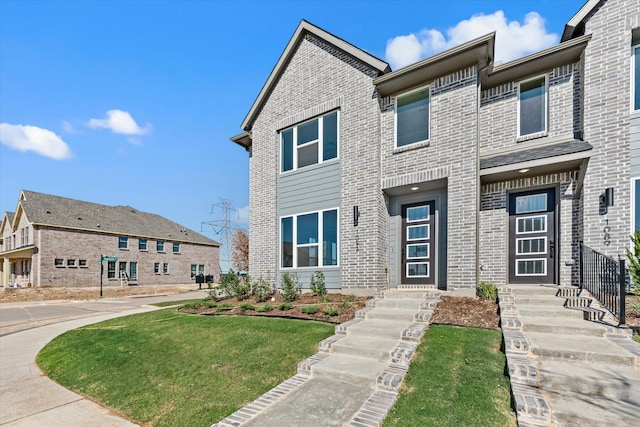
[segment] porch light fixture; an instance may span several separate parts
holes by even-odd
[[[353,209],[353,221],[354,227],[358,226],[359,218],[360,215],[358,206],[354,206]]]
[[[527,168],[521,168],[523,169],[519,169],[518,172],[521,173],[525,173],[529,171],[531,169]]]
[[[418,186],[414,186],[410,188],[412,190],[410,191],[415,191],[419,190],[419,187]]]

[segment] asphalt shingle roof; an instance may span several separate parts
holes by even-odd
[[[542,159],[591,150],[593,147],[587,141],[570,141],[552,145],[533,148],[512,153],[505,154],[483,159],[480,160],[480,169],[485,169],[513,164],[522,162]]]
[[[158,240],[186,242],[199,244],[219,246],[219,243],[209,238],[158,215],[140,211],[130,206],[109,206],[46,194],[23,190],[24,200],[19,201],[25,215],[31,223],[47,226],[90,230],[98,232],[118,234],[136,237],[143,237]]]

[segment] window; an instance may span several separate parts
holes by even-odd
[[[129,279],[132,280],[137,280],[137,262],[130,262],[129,265]]]
[[[139,239],[138,242],[138,246],[140,251],[147,251],[147,239]]]
[[[518,136],[524,136],[543,132],[547,131],[547,76],[542,76],[523,82],[519,84],[518,99]]]
[[[80,259],[78,262],[79,267],[87,267],[87,260],[83,259]]]
[[[75,261],[77,260],[74,259],[67,259],[67,267],[75,267],[76,265]]]
[[[180,251],[180,243],[176,242],[174,242],[173,245],[173,253],[179,253]]]
[[[159,252],[164,252],[164,241],[157,241],[156,248],[158,253]]]
[[[25,246],[29,244],[29,228],[27,227],[21,229],[21,246]]]
[[[163,263],[163,274],[168,274],[168,263]]]
[[[640,110],[640,45],[632,46],[632,61],[633,65],[632,84],[632,110],[636,111]]]
[[[324,162],[338,157],[338,148],[339,144],[338,131],[338,111],[324,115],[290,128],[284,130],[280,132],[281,145],[281,172],[289,171]]]
[[[298,267],[334,266],[338,265],[338,209],[316,212],[281,218],[281,268]]]
[[[192,278],[196,275],[197,271],[197,265],[195,264],[191,264],[191,276]]]
[[[115,279],[116,277],[116,265],[115,261],[108,261],[107,268],[107,278],[110,279]]]
[[[154,265],[154,274],[159,274],[159,262],[155,262]]]
[[[126,237],[120,236],[119,239],[118,244],[118,248],[121,249],[127,249],[128,247],[128,238]]]
[[[204,270],[205,266],[201,264],[202,265],[198,265],[198,273],[200,274],[204,274]]]
[[[122,262],[119,262],[119,273],[118,277],[121,278],[126,277],[126,264],[128,263],[120,261]]]
[[[632,197],[632,228],[631,232],[634,233],[637,231],[640,231],[640,177],[636,177],[632,179],[632,187],[631,191]]]
[[[55,258],[54,261],[54,266],[58,267],[62,267],[64,264],[64,263],[63,259],[57,258]]]
[[[424,87],[406,94],[400,95],[396,98],[396,147],[398,148],[417,143],[429,140],[430,114],[430,87]]]

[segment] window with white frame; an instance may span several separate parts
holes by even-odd
[[[139,250],[142,251],[147,251],[147,239],[144,239],[140,238],[139,240],[138,238],[138,242]]]
[[[547,75],[527,80],[519,83],[518,88],[518,136],[525,136],[545,132],[547,131],[547,111],[548,101],[547,97],[548,89]]]
[[[127,249],[128,247],[128,238],[126,237],[120,236],[118,242],[118,248],[121,249]]]
[[[75,267],[76,265],[76,260],[74,259],[67,259],[67,267]]]
[[[25,246],[29,244],[29,227],[25,227],[21,229],[21,246]]]
[[[115,279],[116,277],[116,265],[115,261],[108,261],[107,266],[107,278],[110,279]]]
[[[168,274],[168,268],[169,270],[168,264],[169,263],[163,263],[163,274]]]
[[[396,131],[396,148],[402,147],[426,141],[429,139],[430,123],[430,87],[425,87],[397,96],[395,105],[396,111],[395,119]]]
[[[157,241],[156,246],[157,253],[158,252],[164,252],[164,241]]]
[[[154,262],[154,274],[159,274],[159,269],[160,263],[158,262]]]
[[[291,216],[281,217],[281,268],[338,266],[338,209],[332,209]]]
[[[280,132],[281,160],[281,172],[285,172],[299,169],[308,166],[324,162],[338,157],[339,140],[338,131],[338,111],[332,112],[305,122],[284,130]]]
[[[632,214],[632,228],[631,232],[634,233],[640,230],[640,177],[633,177],[631,183],[632,181],[632,187],[631,191],[632,197],[632,204],[631,208]]]
[[[137,280],[137,262],[130,262],[129,265],[129,279],[132,280]]]
[[[173,253],[179,253],[180,251],[180,243],[178,242],[173,242],[173,248],[172,246]]]
[[[640,110],[640,44],[632,47],[633,61],[632,90],[633,90],[632,94],[633,110],[636,111]]]

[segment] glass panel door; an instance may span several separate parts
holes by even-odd
[[[435,218],[434,214],[435,202],[431,201],[404,205],[402,207],[401,268],[401,284],[435,284],[435,258],[432,250],[435,246],[434,230]]]

